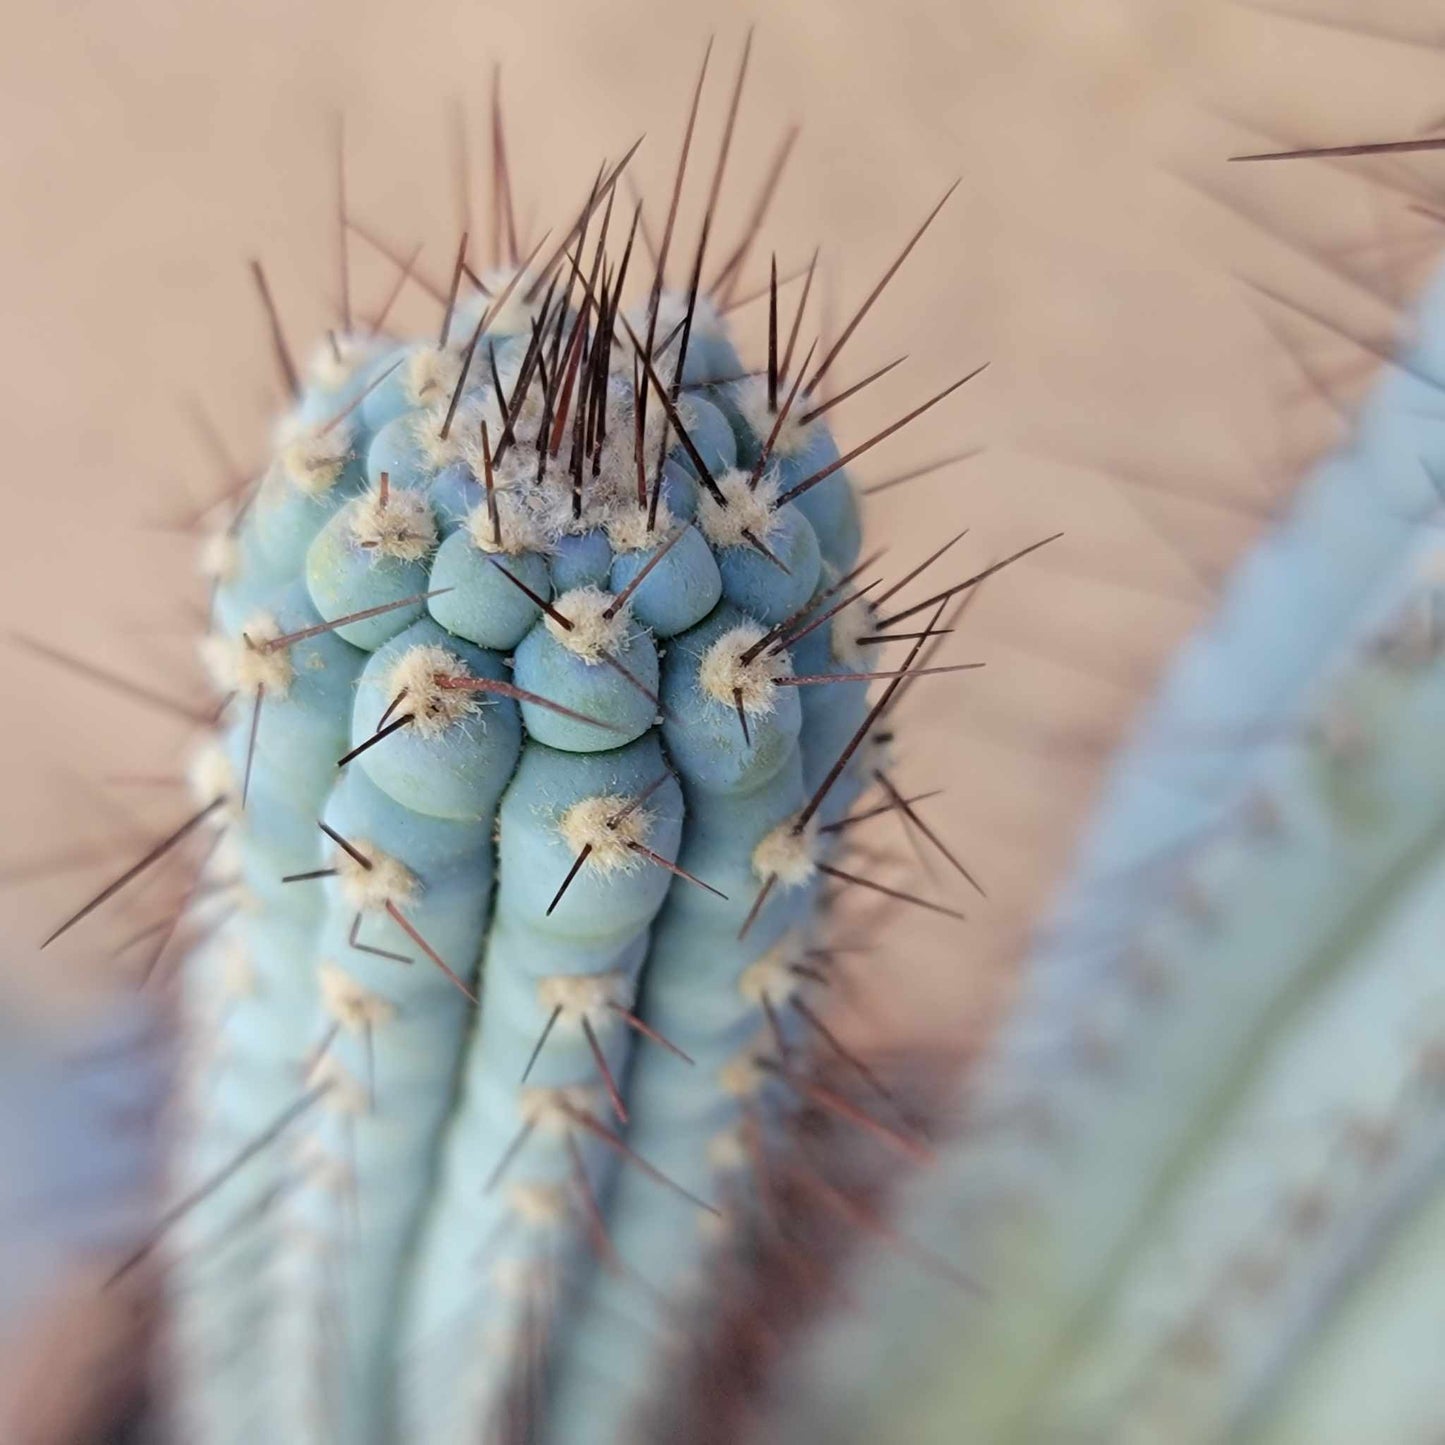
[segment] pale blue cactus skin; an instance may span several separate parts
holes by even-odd
[[[1423,299],[1418,341],[1368,398],[1353,442],[1318,467],[1277,529],[1236,572],[1215,618],[1185,647],[1113,773],[1058,911],[1030,960],[1023,999],[975,1081],[964,1137],[913,1200],[911,1233],[976,1278],[985,1298],[929,1287],[916,1265],[872,1259],[855,1288],[870,1310],[816,1340],[780,1438],[932,1441],[1294,1445],[1434,1439],[1439,1433],[1438,1348],[1445,1295],[1445,1068],[1439,939],[1445,896],[1445,662],[1438,622],[1444,599],[1435,477],[1445,473],[1445,277]]]
[[[685,1309],[712,1258],[712,1240],[753,1208],[740,1160],[744,1126],[775,1130],[793,1095],[753,1060],[771,1053],[763,999],[776,1003],[784,1041],[796,1040],[789,962],[811,942],[820,910],[814,832],[791,827],[863,722],[866,685],[773,686],[748,711],[746,738],[732,701],[703,682],[711,649],[739,627],[759,635],[833,603],[859,553],[859,515],[844,472],[765,515],[768,556],[710,529],[704,491],[757,462],[763,439],[745,419],[743,368],[714,315],[699,313],[677,403],[691,448],[667,436],[655,398],[646,441],[647,472],[660,466],[660,525],[644,534],[635,512],[629,355],[607,385],[608,457],[569,509],[566,443],[538,482],[538,386],[517,387],[535,307],[493,344],[516,435],[497,475],[500,538],[483,490],[479,427],[496,449],[505,425],[488,366],[471,367],[448,439],[439,432],[478,304],[460,306],[449,349],[340,340],[341,363],[322,361],[278,435],[278,456],[228,540],[213,610],[218,673],[235,695],[226,724],[224,795],[245,901],[189,963],[188,987],[216,1042],[198,1071],[195,1131],[182,1182],[205,1179],[292,1108],[282,1140],[187,1216],[176,1251],[187,1440],[476,1441],[497,1423],[535,1325],[546,1326],[549,1400],[535,1429],[580,1445],[630,1439],[634,1411],[664,1368],[655,1319],[658,1298]],[[766,667],[820,676],[868,666],[833,624],[770,651]],[[788,432],[762,474],[776,496],[839,455],[817,422]],[[843,816],[871,775],[866,747],[815,801],[813,826]],[[797,874],[774,880],[759,846],[781,837]],[[598,1226],[626,1271],[599,1267]],[[216,1259],[200,1246],[231,1229],[237,1239]],[[593,850],[558,897],[584,839]],[[632,587],[616,616],[598,610]],[[614,1118],[609,1079],[628,1117]]]

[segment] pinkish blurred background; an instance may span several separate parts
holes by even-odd
[[[947,787],[930,815],[991,893],[963,929],[914,914],[889,925],[895,967],[851,1015],[851,1030],[962,1054],[996,1010],[1112,746],[1169,649],[1210,604],[1219,576],[1340,422],[1266,329],[1234,272],[1275,283],[1378,336],[1435,252],[1439,223],[1409,211],[1410,167],[1373,165],[1392,190],[1362,186],[1352,165],[1228,167],[1232,151],[1413,134],[1443,107],[1437,9],[1422,0],[1302,0],[1292,11],[1202,0],[792,0],[711,6],[663,0],[374,3],[27,3],[13,6],[0,64],[0,272],[7,280],[7,341],[0,363],[6,533],[0,595],[5,623],[175,697],[198,690],[193,644],[202,602],[188,538],[158,526],[220,490],[225,478],[187,415],[199,398],[243,465],[262,456],[275,385],[246,260],[263,257],[293,344],[309,347],[335,308],[331,118],[345,110],[352,211],[399,250],[426,239],[419,268],[440,278],[464,211],[484,234],[486,94],[493,60],[502,60],[522,214],[538,230],[582,199],[598,161],[647,132],[633,169],[658,214],[693,72],[710,31],[720,45],[702,144],[717,136],[726,75],[750,21],[759,32],[723,214],[740,217],[779,137],[796,120],[803,132],[748,283],[763,280],[769,247],[789,272],[821,242],[833,315],[847,316],[948,182],[964,183],[854,343],[849,378],[906,351],[910,360],[846,410],[840,434],[857,440],[983,359],[989,373],[860,468],[865,483],[978,443],[984,455],[876,499],[870,522],[901,565],[967,524],[966,561],[981,566],[1051,531],[1065,539],[985,589],[949,656],[989,666],[914,691],[898,774],[909,788]],[[1,671],[0,1014],[22,1022],[83,1012],[128,977],[113,922],[80,929],[44,956],[34,946],[53,923],[177,818],[185,728],[12,648]],[[1283,321],[1341,402],[1365,379],[1357,353],[1320,331]],[[352,268],[360,308],[380,304],[390,268],[358,241]],[[413,290],[399,312],[430,325],[429,302]],[[737,319],[755,343],[764,316],[758,306]]]
[[[949,787],[937,815],[992,894],[962,933],[909,918],[898,985],[870,1007],[872,1025],[957,1045],[992,1007],[1046,886],[1061,865],[1103,756],[1165,653],[1209,601],[1214,581],[1330,426],[1228,272],[1283,278],[1379,332],[1393,295],[1432,253],[1437,227],[1333,168],[1228,168],[1225,156],[1277,140],[1410,133],[1439,99],[1433,50],[1213,0],[804,1],[715,7],[626,0],[610,4],[153,4],[22,6],[0,66],[1,272],[10,282],[2,397],[9,535],[0,593],[6,623],[180,696],[196,683],[192,643],[201,596],[187,539],[151,527],[217,490],[223,479],[186,414],[199,398],[241,461],[258,459],[274,394],[264,329],[244,263],[264,258],[294,346],[310,346],[335,305],[331,128],[336,108],[346,111],[352,210],[398,249],[426,239],[420,268],[440,277],[459,219],[459,116],[471,154],[473,220],[484,230],[486,93],[493,60],[503,61],[523,215],[541,227],[584,192],[600,156],[648,135],[633,167],[656,211],[665,192],[691,76],[708,33],[718,34],[719,61],[702,144],[720,126],[725,73],[750,21],[759,34],[725,206],[740,213],[787,124],[803,130],[765,239],[786,273],[821,243],[834,315],[847,315],[948,182],[965,182],[853,344],[856,373],[907,351],[909,362],[849,407],[839,431],[859,439],[979,360],[993,361],[988,375],[867,461],[865,482],[977,443],[986,455],[876,499],[870,521],[901,562],[965,524],[967,560],[981,565],[1053,530],[1065,540],[985,591],[952,655],[988,661],[987,670],[917,689],[900,772],[911,785]],[[96,928],[42,959],[32,946],[47,923],[176,812],[174,794],[105,777],[176,772],[180,728],[15,651],[4,666],[0,920],[9,941],[0,988],[23,1010],[83,1005],[116,969]],[[1320,0],[1311,13],[1430,40],[1431,8],[1408,0],[1367,7]],[[392,279],[385,261],[353,243],[359,304],[377,305]],[[114,856],[42,881],[18,876],[57,856],[98,852],[114,841]],[[1294,247],[1319,242],[1363,283],[1348,287]],[[1349,357],[1316,331],[1303,339],[1348,381]],[[401,303],[427,319],[427,299],[414,289]],[[738,318],[756,336],[764,307]]]

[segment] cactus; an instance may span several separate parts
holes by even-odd
[[[1214,619],[1187,645],[1115,768],[1068,885],[1028,964],[1023,999],[971,1086],[962,1137],[910,1204],[911,1234],[967,1271],[977,1294],[933,1288],[896,1258],[870,1260],[853,1288],[869,1309],[820,1333],[798,1373],[799,1391],[778,1438],[996,1442],[1404,1442],[1439,1438],[1438,1346],[1445,1319],[1445,1075],[1442,1070],[1440,926],[1445,785],[1439,747],[1445,680],[1441,635],[1439,400],[1445,377],[1445,277],[1438,276],[1424,298],[1416,340],[1375,386],[1348,445],[1319,465],[1274,533],[1239,568]]]
[[[218,736],[193,767],[197,812],[52,936],[59,935],[184,841],[199,838],[241,878],[240,907],[197,896],[189,913],[202,937],[182,966],[192,1054],[176,1199],[155,1237],[172,1260],[173,1340],[182,1435],[187,1441],[632,1440],[638,1401],[665,1381],[669,1330],[705,1308],[721,1245],[759,1213],[761,1161],[784,1144],[799,1104],[834,1098],[814,1081],[812,1045],[843,1048],[806,999],[829,961],[820,949],[838,897],[863,888],[953,912],[841,866],[854,801],[882,778],[884,809],[917,817],[888,778],[878,725],[913,679],[979,664],[928,667],[948,604],[1031,548],[917,602],[885,604],[948,551],[946,545],[887,589],[860,579],[860,517],[848,468],[857,457],[952,394],[973,371],[843,455],[823,414],[874,377],[826,401],[821,388],[882,285],[820,355],[798,344],[813,271],[787,330],[772,264],[766,365],[746,369],[724,323],[763,207],[713,283],[700,282],[748,57],[745,49],[686,289],[663,285],[702,81],[699,76],[653,280],[635,303],[640,203],[617,245],[614,192],[631,153],[604,168],[567,231],[476,276],[462,236],[437,332],[409,340],[344,320],[304,369],[293,364],[263,270],[253,267],[290,400],[262,478],[236,495],[206,553],[214,588],[206,658],[225,705]]]

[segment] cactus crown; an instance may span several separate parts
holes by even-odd
[[[183,980],[197,1046],[181,1202],[165,1225],[175,1276],[176,1352],[186,1439],[415,1440],[634,1440],[637,1403],[665,1378],[667,1320],[701,1319],[727,1249],[770,1216],[772,1177],[804,1106],[918,1158],[914,1133],[822,1081],[826,1057],[877,1084],[820,1017],[835,961],[825,930],[839,895],[952,909],[843,865],[853,823],[890,810],[917,824],[877,737],[906,684],[928,673],[947,618],[985,574],[964,578],[889,616],[877,609],[939,559],[915,567],[874,605],[849,466],[963,384],[955,382],[842,456],[823,414],[880,374],[824,399],[876,290],[829,346],[799,347],[814,271],[787,319],[773,263],[765,364],[741,363],[727,327],[777,174],[731,254],[705,282],[745,51],[686,287],[664,284],[702,77],[694,94],[667,226],[647,285],[640,260],[641,206],[622,220],[616,188],[632,152],[603,168],[571,225],[523,254],[502,159],[494,201],[508,245],[479,276],[462,235],[434,334],[411,339],[344,321],[304,371],[293,365],[263,271],[254,267],[290,401],[262,476],[227,502],[206,556],[214,585],[208,660],[226,695],[218,764],[199,770],[198,812],[115,888],[199,830],[223,829],[240,882],[234,905],[202,901]],[[876,785],[882,808],[850,815],[858,795]],[[506,156],[498,107],[493,152]]]

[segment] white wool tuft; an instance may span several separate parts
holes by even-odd
[[[283,476],[298,489],[310,495],[320,495],[334,486],[346,464],[354,455],[355,433],[353,419],[347,417],[319,428],[299,424],[293,417],[283,422],[279,429],[276,443],[277,463]]]
[[[323,1008],[335,1022],[354,1034],[364,1034],[387,1023],[396,1016],[396,1006],[389,1000],[365,988],[354,978],[333,962],[327,961],[320,966],[318,980]]]
[[[494,531],[492,516],[485,497],[468,517],[466,524],[469,537],[478,550],[491,554],[512,556],[550,550],[552,544],[548,529],[526,496],[519,490],[498,488],[494,493],[500,537]]]
[[[329,338],[314,349],[305,366],[305,376],[310,386],[323,391],[337,391],[346,385],[356,374],[381,348],[373,338],[333,332]]]
[[[561,1185],[526,1182],[512,1185],[506,1191],[507,1203],[524,1224],[531,1227],[554,1227],[566,1223],[570,1217],[568,1194]]]
[[[377,557],[387,557],[402,561],[418,561],[426,557],[437,544],[437,527],[431,507],[424,496],[410,489],[390,489],[384,503],[379,486],[356,501],[350,519],[351,536],[357,546],[372,552]]]
[[[594,1026],[608,1022],[614,1013],[613,1005],[625,1007],[628,993],[627,977],[621,972],[614,971],[600,974],[556,975],[539,980],[537,991],[539,1004],[549,1015],[557,1009],[559,1025],[579,1030],[584,1020]]]
[[[740,698],[745,712],[751,716],[767,717],[776,707],[778,679],[791,675],[791,661],[785,649],[773,653],[767,650],[749,662],[743,662],[743,655],[768,633],[761,625],[747,621],[729,629],[713,641],[702,655],[699,668],[699,684],[706,695],[728,708],[734,708]]]
[[[285,697],[294,678],[294,670],[289,647],[268,648],[265,644],[283,635],[275,618],[269,614],[257,614],[251,618],[236,639],[212,635],[203,642],[203,656],[218,687],[224,692],[233,692],[253,697],[262,688],[268,697]]]
[[[750,473],[733,469],[716,478],[715,482],[726,503],[720,503],[705,486],[699,489],[697,519],[700,528],[713,547],[749,546],[748,532],[765,545],[778,527],[777,502],[779,491],[775,473],[765,472],[755,489],[748,486]]]
[[[794,831],[793,821],[785,820],[763,837],[754,849],[751,862],[754,873],[762,882],[774,877],[786,887],[802,886],[816,875],[816,835],[811,827],[799,832]]]
[[[724,1092],[733,1097],[746,1099],[760,1092],[768,1080],[768,1074],[758,1063],[759,1047],[755,1045],[746,1048],[724,1064],[718,1073],[718,1081]]]
[[[345,849],[337,847],[333,860],[343,894],[349,904],[359,911],[382,911],[388,902],[400,905],[412,900],[419,890],[419,882],[406,866],[365,839],[347,839],[351,847],[368,860],[370,867],[364,866]]]
[[[615,553],[650,551],[660,546],[671,536],[677,525],[664,502],[659,498],[654,526],[649,526],[649,509],[636,506],[635,495],[629,503],[625,502],[617,506],[606,519],[606,529],[610,545]]]
[[[201,576],[212,582],[226,583],[236,579],[240,565],[240,546],[228,523],[208,533],[201,544],[198,565]]]
[[[545,617],[546,628],[558,643],[586,662],[595,663],[618,649],[626,639],[628,631],[628,609],[624,607],[610,619],[604,614],[613,601],[612,595],[594,586],[571,590],[554,599],[553,607],[573,624],[566,629],[550,614]]]
[[[804,977],[795,971],[805,952],[804,938],[798,930],[792,930],[745,969],[739,980],[739,991],[745,1000],[760,1007],[765,1000],[774,1005],[787,1002],[802,986]]]
[[[577,1127],[574,1116],[579,1113],[596,1115],[603,1099],[600,1088],[592,1085],[571,1085],[562,1087],[525,1086],[519,1092],[519,1111],[525,1123],[553,1137],[565,1137]]]
[[[443,646],[419,645],[408,649],[393,665],[388,675],[386,690],[391,698],[406,693],[392,717],[410,714],[412,720],[409,726],[418,736],[429,738],[439,736],[454,724],[477,713],[481,705],[478,695],[466,689],[442,686],[439,679],[471,678],[472,674],[460,658]]]
[[[451,398],[446,397],[428,407],[408,413],[408,424],[412,440],[426,463],[434,471],[458,462],[468,463],[471,447],[471,434],[479,432],[480,419],[484,412],[484,402],[474,393],[462,397],[448,425],[447,417]],[[446,426],[446,436],[441,434]]]
[[[630,845],[644,843],[650,831],[652,819],[646,808],[636,808],[624,817],[620,816],[633,800],[619,795],[600,795],[580,800],[568,808],[557,821],[558,831],[574,854],[590,849],[587,867],[603,876],[632,871],[642,866],[643,861]]]
[[[199,805],[205,805],[222,796],[231,797],[236,793],[236,776],[227,754],[220,741],[210,740],[192,755],[187,771],[187,783],[192,798]]]
[[[364,1115],[370,1111],[367,1090],[333,1054],[325,1054],[309,1069],[308,1084],[312,1087],[326,1086],[326,1093],[322,1101],[324,1107],[335,1113],[355,1117]]]
[[[487,313],[486,330],[493,335],[523,335],[529,332],[540,308],[540,297],[532,301],[526,300],[526,293],[535,285],[537,278],[520,267],[494,267],[484,272],[480,278],[487,293],[484,309]],[[496,307],[496,301],[511,284],[515,277],[516,282],[506,300]]]
[[[450,347],[439,349],[429,343],[411,349],[402,368],[404,391],[412,406],[430,407],[448,404],[461,375],[461,355]]]
[[[865,649],[860,645],[860,640],[872,631],[874,624],[873,615],[865,600],[860,599],[850,603],[836,614],[830,624],[830,651],[833,659],[851,671],[866,670],[868,659]]]

